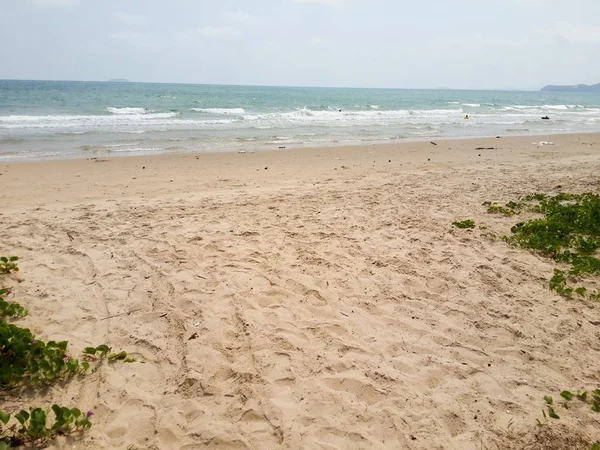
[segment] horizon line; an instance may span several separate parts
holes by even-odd
[[[89,83],[120,83],[125,84],[129,83],[148,84],[186,85],[197,86],[220,86],[243,87],[266,87],[289,88],[306,88],[329,89],[369,89],[392,90],[428,90],[473,91],[503,91],[538,92],[542,88],[473,88],[439,87],[430,88],[400,87],[369,87],[347,86],[329,86],[307,85],[289,85],[249,84],[217,83],[172,82],[156,81],[141,81],[131,80],[124,78],[119,78],[104,80],[85,80],[63,79],[41,79],[19,78],[0,78],[0,81],[28,81],[51,82],[66,82]]]

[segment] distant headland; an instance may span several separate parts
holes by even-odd
[[[129,82],[129,80],[122,78],[116,78],[114,79],[109,79],[108,82],[121,82],[126,83],[124,82]]]
[[[593,92],[600,92],[600,83],[592,85],[581,84],[568,86],[569,85],[560,86],[562,85],[548,85],[544,87],[539,91],[544,92],[578,92],[582,93]]]

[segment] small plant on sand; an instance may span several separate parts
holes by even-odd
[[[90,410],[84,414],[79,409],[62,407],[55,404],[51,408],[54,418],[53,423],[49,427],[49,411],[41,408],[32,408],[28,411],[22,410],[12,415],[0,409],[0,450],[24,445],[39,446],[58,435],[71,434],[89,429],[92,425],[90,418],[94,415]]]
[[[10,394],[13,388],[20,386],[35,386],[40,385],[49,386],[55,382],[88,372],[91,368],[89,360],[102,359],[108,355],[108,360],[134,361],[124,352],[109,355],[111,348],[105,345],[84,349],[84,356],[87,360],[81,362],[68,354],[68,341],[51,341],[45,342],[35,336],[29,329],[7,322],[6,318],[17,319],[27,315],[27,310],[17,303],[7,301],[7,297],[12,294],[9,288],[0,287],[0,389]],[[91,427],[91,410],[84,415],[78,408],[68,408],[54,405],[49,409],[36,407],[12,413],[0,410],[0,450],[26,445],[37,448],[56,436],[85,431]],[[0,257],[0,274],[5,275],[18,271],[18,257]]]
[[[451,223],[456,227],[462,229],[471,229],[475,228],[475,223],[473,220],[467,219],[469,220],[458,221]]]
[[[487,201],[481,205],[488,207],[487,212],[494,214],[502,214],[508,216],[512,216],[520,213],[522,208],[527,205],[522,203],[518,203],[511,201],[502,206],[495,202],[494,203]]]
[[[592,411],[600,414],[600,389],[595,389],[589,396],[587,391],[577,391],[575,394],[567,390],[560,392],[560,396],[565,400],[562,405],[565,409],[569,409],[570,402],[575,398],[581,402],[590,405]],[[556,414],[552,408],[553,402],[553,398],[550,396],[545,396],[544,399],[549,410],[552,409],[550,417],[557,418],[552,416]]]
[[[548,416],[551,418],[555,419],[559,419],[560,418],[556,413],[552,405],[553,405],[553,398],[550,396],[545,396],[544,398],[544,402],[545,400],[548,411]],[[546,413],[543,409],[542,411],[543,415],[546,420]]]
[[[548,418],[559,420],[560,416],[556,413],[555,408],[562,407],[566,411],[576,407],[575,402],[585,405],[591,405],[591,410],[595,412],[600,412],[600,389],[595,389],[589,396],[587,391],[578,391],[574,393],[564,390],[559,394],[563,401],[556,404],[551,396],[544,396],[545,405],[548,413],[544,409],[542,410],[543,420],[537,419],[537,423],[540,428],[548,429],[550,425]],[[581,434],[576,433],[581,442],[576,448],[593,450],[600,450],[600,442],[586,440]],[[560,446],[556,448],[575,448],[571,446],[567,447]],[[545,446],[542,448],[554,448],[553,446],[549,447]],[[534,447],[538,449],[543,447]]]
[[[513,210],[525,210],[542,214],[540,218],[518,223],[511,228],[512,235],[504,238],[508,244],[528,249],[570,267],[567,271],[556,269],[550,281],[550,288],[566,298],[575,295],[592,300],[600,300],[600,292],[582,287],[573,287],[569,283],[581,277],[600,274],[600,260],[596,255],[600,247],[600,195],[591,193],[577,194],[562,193],[557,195],[534,194],[523,198],[524,203],[509,202],[506,206]]]
[[[105,357],[108,353],[107,361],[113,361],[136,362],[135,358],[128,356],[127,352],[123,351],[116,353],[109,353],[113,349],[105,345],[101,345],[97,347],[86,347],[83,351],[84,355],[89,358],[94,359],[98,357],[101,359]]]
[[[27,310],[17,303],[7,301],[6,299],[11,293],[10,289],[6,288],[2,288],[0,291],[0,320],[6,317],[15,319],[17,318],[24,317],[28,312]]]
[[[84,348],[83,353],[86,357],[93,359],[97,357],[101,359],[105,357],[111,350],[111,348],[106,345],[101,345],[97,347],[88,347]]]
[[[5,301],[5,299],[11,291],[3,287],[0,291],[0,388],[8,388],[23,384],[33,385],[48,384],[66,376],[84,372],[89,369],[89,363],[81,363],[67,354],[67,341],[60,342],[50,341],[46,343],[33,335],[29,329],[20,327],[5,321],[4,317],[17,318],[22,317],[27,314],[27,310],[17,303]],[[4,275],[18,270],[17,262],[18,258],[14,257],[0,257],[0,261],[5,265],[0,270]]]
[[[19,270],[17,262],[19,258],[15,256],[11,256],[7,257],[3,256],[0,256],[0,274],[6,274],[10,273],[14,271],[15,272]]]
[[[52,383],[62,378],[85,372],[90,368],[89,363],[85,362],[80,364],[78,360],[68,356],[67,351],[68,342],[64,341],[60,342],[50,341],[46,343],[42,340],[36,339],[29,329],[23,328],[4,322],[0,322],[0,386],[11,387],[21,384],[28,384],[35,385]]]

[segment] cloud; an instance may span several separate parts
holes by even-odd
[[[79,3],[79,0],[30,0],[30,4],[31,3],[38,6],[65,7],[74,6]]]
[[[247,28],[255,26],[260,22],[256,17],[241,10],[235,11],[221,11],[220,16],[224,22],[237,27],[243,28]]]
[[[197,31],[200,35],[205,38],[217,40],[228,41],[233,41],[241,39],[243,37],[243,33],[239,29],[228,26],[207,26],[199,28]]]
[[[292,0],[292,3],[306,4],[310,4],[328,6],[340,6],[343,2],[343,0]]]
[[[140,14],[134,14],[123,12],[115,12],[113,15],[116,21],[125,26],[129,28],[134,27],[143,27],[147,25],[147,21],[146,17]]]
[[[559,36],[568,41],[575,43],[600,43],[600,27],[596,27],[587,25],[577,25],[567,22],[557,22],[555,26],[554,34]]]
[[[424,41],[429,43],[433,48],[437,49],[450,50],[459,48],[463,50],[510,49],[518,49],[523,47],[523,43],[514,39],[508,39],[498,38],[475,32],[465,36],[451,36],[437,37]]]
[[[310,47],[319,48],[325,46],[326,42],[323,38],[319,37],[313,37],[308,43]]]
[[[142,33],[131,31],[120,31],[116,32],[107,33],[110,40],[121,42],[130,46],[140,48],[163,49],[165,46],[165,41],[156,36],[146,33]]]

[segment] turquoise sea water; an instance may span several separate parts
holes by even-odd
[[[24,81],[0,80],[0,159],[81,157],[195,151],[234,151],[254,149],[273,149],[306,146],[338,145],[452,137],[588,132],[600,132],[600,94],[487,91],[313,88],[88,82]],[[551,120],[542,120],[541,116],[549,116]]]

